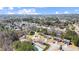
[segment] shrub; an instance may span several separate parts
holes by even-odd
[[[47,46],[46,47],[43,51],[46,51],[50,46],[50,45],[45,43],[43,44]]]
[[[36,32],[32,31],[31,30],[30,35],[34,35],[35,33]]]

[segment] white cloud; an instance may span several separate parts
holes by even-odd
[[[79,12],[79,10],[76,9],[75,11],[77,12],[78,10]]]
[[[31,8],[33,9],[24,9],[17,11],[17,14],[39,14],[41,13],[37,13],[35,9]]]
[[[15,9],[13,7],[9,7],[10,11],[11,10]]]
[[[59,14],[59,12],[57,11],[54,13]]]
[[[68,14],[70,12],[66,11],[65,10],[64,14]]]
[[[11,12],[13,11],[8,11],[7,14],[28,14],[29,15],[31,14],[34,15],[32,14],[36,15],[41,13],[37,13],[36,10],[37,9],[32,8],[30,9],[22,9],[17,11]],[[11,9],[13,9],[12,7]]]
[[[10,14],[14,14],[16,13],[10,12],[7,13]]]
[[[2,8],[4,7],[0,7],[0,10],[4,9]]]

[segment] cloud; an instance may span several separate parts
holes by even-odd
[[[13,7],[9,7],[10,11],[11,10],[15,9]]]
[[[26,14],[30,15],[30,14],[34,15],[41,14],[35,11],[37,10],[33,8],[29,9],[22,9],[14,11],[9,11],[13,9],[12,7],[8,9],[11,9],[7,11],[9,12],[6,12],[6,14]]]
[[[64,14],[68,14],[70,12],[66,11],[65,10]]]
[[[76,9],[75,11],[78,12],[79,10]]]
[[[58,10],[57,12],[56,10],[55,14],[59,14]]]
[[[0,7],[0,10],[4,9],[2,8],[4,7]]]
[[[69,12],[67,11],[63,11],[65,12],[60,13],[57,11],[56,10],[55,14],[69,14]]]
[[[14,14],[16,13],[10,12],[7,13],[10,14]]]
[[[41,14],[36,12],[36,11],[37,10],[33,8],[31,9],[25,9],[19,10],[18,9],[17,14]]]

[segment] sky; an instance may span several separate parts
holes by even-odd
[[[79,14],[79,7],[0,7],[0,14],[34,14],[35,15],[40,14],[44,15],[42,14]]]

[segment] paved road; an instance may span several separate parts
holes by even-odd
[[[48,50],[46,51],[61,51],[59,50],[60,46],[60,45],[56,43],[55,44],[51,43],[50,42],[50,46]],[[66,51],[79,51],[79,48],[77,47],[74,48],[66,45],[64,44],[62,47],[63,50]]]
[[[56,44],[50,43],[50,46],[48,50],[46,51],[54,51],[59,50],[60,45]]]
[[[79,51],[79,48],[77,47],[74,48],[66,45],[64,45],[63,47],[62,45],[62,49],[65,51]]]

